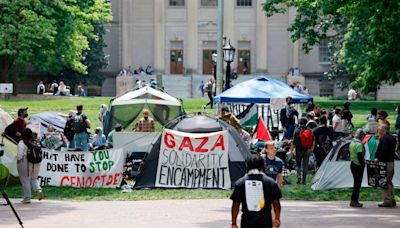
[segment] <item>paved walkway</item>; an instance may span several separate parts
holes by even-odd
[[[38,227],[42,228],[49,227],[111,227],[115,228],[124,227],[180,227],[184,228],[189,227],[230,227],[230,200],[171,200],[149,201],[89,201],[85,202],[57,201],[44,201],[39,202],[35,200],[29,205],[24,205],[13,199],[13,204],[23,221],[25,228]],[[348,202],[321,202],[299,201],[282,201],[282,227],[347,227],[400,227],[400,207],[386,209],[377,207],[377,202],[367,202],[362,210],[348,207]],[[19,227],[16,219],[9,206],[0,206],[0,227]],[[0,198],[0,202],[5,201]]]

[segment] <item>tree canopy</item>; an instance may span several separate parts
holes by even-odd
[[[399,41],[400,29],[400,0],[266,0],[264,7],[267,16],[271,16],[278,13],[285,13],[290,6],[297,10],[297,14],[294,20],[287,30],[291,33],[292,41],[303,40],[302,48],[306,53],[323,39],[331,37],[335,44],[336,51],[333,55],[332,60],[337,62],[349,73],[355,76],[356,80],[355,84],[365,92],[375,91],[383,83],[394,84],[400,81],[400,45]],[[335,67],[337,71],[340,71],[340,67]]]
[[[83,74],[87,73],[88,67],[85,63],[85,53],[90,49],[89,40],[98,40],[99,32],[94,28],[97,23],[103,23],[112,20],[111,8],[111,4],[106,0],[0,0],[0,61],[1,81],[15,80],[15,76],[17,71],[26,69],[26,67],[33,67],[36,71],[45,72],[52,74],[56,74],[66,67]]]

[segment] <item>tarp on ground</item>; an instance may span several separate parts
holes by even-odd
[[[350,168],[350,155],[349,146],[352,140],[346,139],[341,139],[332,149],[323,162],[315,175],[313,179],[313,184],[311,188],[314,190],[325,190],[334,189],[353,188],[353,177]],[[395,160],[395,174],[393,178],[393,185],[396,187],[400,187],[400,160]],[[367,176],[367,172],[365,167],[363,176],[362,187],[368,187]],[[366,154],[366,159],[369,160],[370,159],[369,154]]]
[[[231,188],[235,181],[245,174],[245,160],[251,156],[250,151],[248,146],[234,128],[226,123],[215,118],[201,115],[190,117],[186,117],[181,120],[163,132],[154,145],[144,164],[142,172],[136,177],[135,188],[152,188],[156,187],[177,188]],[[221,144],[220,137],[224,138],[224,148],[223,150]],[[214,150],[212,149],[214,144],[218,144]],[[212,162],[213,160],[208,158],[215,158],[216,163]],[[178,150],[181,154],[174,152]],[[203,148],[210,148],[207,151]]]
[[[107,115],[107,120],[104,129],[104,133],[107,134],[114,128],[117,123],[121,124],[124,129],[130,125],[134,120],[140,116],[143,109],[147,107],[156,121],[164,125],[170,121],[175,119],[183,113],[182,103],[176,98],[159,90],[154,89],[148,86],[128,92],[111,100],[111,105],[110,110]]]
[[[284,99],[290,95],[293,99],[293,103],[308,103],[309,101],[313,101],[313,97],[301,94],[297,92],[284,82],[278,80],[272,79],[266,76],[260,76],[255,78],[238,84],[213,98],[215,103],[271,103],[271,100],[278,99]]]

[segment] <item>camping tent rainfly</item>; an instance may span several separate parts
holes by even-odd
[[[324,190],[333,189],[352,188],[353,186],[353,179],[350,168],[350,157],[349,146],[352,140],[346,139],[341,139],[332,149],[323,162],[315,175],[313,181],[312,190]],[[395,160],[395,174],[393,178],[393,185],[396,187],[400,187],[400,160]],[[368,187],[367,182],[367,173],[365,167],[363,178],[362,187]],[[369,154],[366,154],[366,159],[369,160],[370,159]]]
[[[107,114],[107,120],[104,129],[104,133],[108,134],[118,122],[124,129],[130,124],[140,115],[142,110],[146,107],[153,115],[156,121],[164,125],[182,114],[183,110],[181,103],[178,99],[168,94],[152,88],[148,86],[128,92],[111,100],[111,105],[110,110]]]
[[[201,115],[190,117],[185,117],[165,130],[154,145],[144,164],[142,171],[136,179],[135,188],[164,187],[181,188],[231,188],[235,181],[245,174],[245,161],[251,154],[248,146],[234,128],[223,121],[210,117]],[[166,147],[171,146],[171,149]]]

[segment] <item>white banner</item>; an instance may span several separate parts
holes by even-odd
[[[174,131],[168,129],[164,129],[161,142],[157,171],[156,181],[155,186],[160,187],[173,187],[196,188],[216,188],[231,189],[228,154],[228,135],[226,131],[203,134],[186,133]]]
[[[285,108],[286,102],[286,98],[271,98],[270,101],[271,109],[274,109],[279,110]]]
[[[42,160],[39,174],[40,178],[39,179],[41,185],[78,187],[109,188],[114,188],[120,185],[123,177],[123,166],[125,157],[125,154],[121,148],[86,152],[67,152],[51,150],[43,150],[43,160]]]

